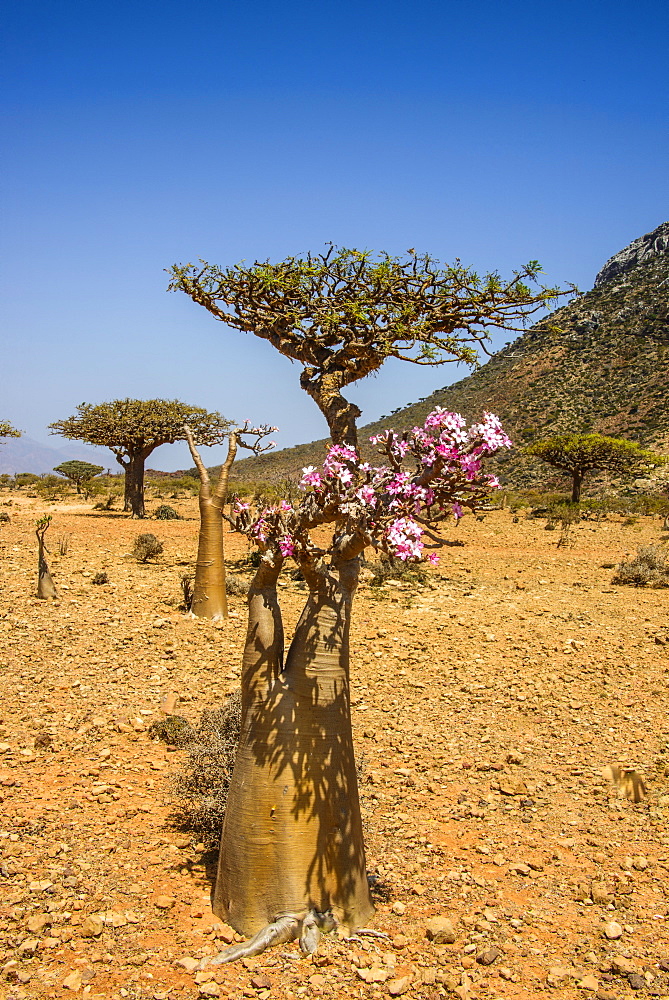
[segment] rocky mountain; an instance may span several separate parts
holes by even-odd
[[[630,439],[669,455],[669,223],[665,223],[614,255],[600,270],[592,290],[577,296],[523,333],[474,373],[387,417],[361,428],[360,439],[368,456],[372,453],[367,438],[385,427],[401,428],[420,423],[435,405],[463,413],[471,421],[487,409],[498,414],[518,447],[558,432],[596,432]],[[238,480],[274,480],[297,475],[303,465],[320,463],[327,442],[323,440],[235,463],[233,473]],[[522,457],[518,448],[500,458],[498,472],[511,482],[524,486],[546,478],[546,467]]]

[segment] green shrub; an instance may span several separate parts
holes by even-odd
[[[153,515],[155,519],[162,520],[175,520],[182,519],[176,510],[172,507],[168,505],[160,505]]]

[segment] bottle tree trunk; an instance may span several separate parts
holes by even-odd
[[[223,509],[227,496],[229,471],[237,452],[237,436],[233,431],[229,438],[227,459],[221,468],[220,476],[213,491],[209,475],[196,448],[190,429],[184,426],[186,438],[200,478],[199,504],[200,524],[198,547],[191,611],[194,616],[217,620],[227,617],[226,576],[224,556]]]
[[[141,519],[145,517],[144,489],[144,480],[145,456],[143,452],[131,453],[124,464],[125,472],[124,511],[131,513],[132,517]]]
[[[373,910],[368,887],[350,717],[349,664],[349,634],[351,606],[359,569],[359,556],[344,558],[329,568],[301,565],[309,587],[309,596],[284,663],[282,619],[276,592],[282,557],[266,553],[249,591],[249,621],[242,668],[242,721],[240,742],[229,793],[222,836],[213,912],[248,936],[287,913],[302,918],[311,910],[331,911],[345,931],[351,932],[365,925]]]
[[[571,503],[580,503],[582,481],[583,483],[584,473],[580,470],[574,470],[572,473],[572,490]]]
[[[46,557],[45,533],[48,528],[51,518],[49,517],[39,520],[37,527],[36,534],[38,541],[38,579],[37,594],[38,598],[49,600],[58,598],[57,590],[51,576]]]

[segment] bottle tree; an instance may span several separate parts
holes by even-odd
[[[609,471],[619,475],[627,475],[644,468],[651,468],[666,464],[667,458],[642,448],[635,442],[597,434],[562,434],[537,442],[525,448],[525,453],[538,458],[571,477],[572,481],[571,503],[579,503],[583,481],[588,473],[595,471]]]
[[[217,620],[227,617],[226,576],[224,556],[223,512],[227,500],[229,473],[240,446],[259,454],[274,447],[273,441],[264,446],[262,442],[267,434],[278,429],[265,426],[253,429],[248,422],[228,433],[228,451],[216,482],[212,484],[209,473],[199,453],[190,426],[184,425],[184,434],[200,479],[199,502],[200,524],[196,565],[190,613],[195,616]]]
[[[49,424],[52,432],[68,438],[110,448],[125,472],[125,492],[124,509],[137,518],[145,517],[144,490],[144,472],[146,459],[159,446],[185,439],[184,424],[188,424],[202,444],[219,444],[224,440],[230,423],[217,412],[211,412],[174,400],[140,400],[127,398],[99,404],[81,403],[75,416]]]
[[[369,545],[405,560],[421,560],[428,545],[439,545],[438,522],[478,503],[496,483],[481,472],[481,459],[509,442],[492,415],[467,431],[460,416],[435,410],[423,427],[398,436],[390,432],[376,440],[386,462],[375,468],[359,460],[356,422],[361,411],[341,394],[345,386],[377,370],[389,356],[419,364],[440,364],[450,359],[476,364],[476,345],[484,343],[491,328],[515,328],[559,293],[537,284],[539,268],[535,261],[503,282],[496,273],[482,277],[459,265],[443,268],[428,255],[380,256],[332,247],[324,254],[222,269],[205,263],[173,266],[170,288],[182,290],[228,326],[265,338],[282,354],[302,364],[300,382],[326,418],[333,444],[322,470],[304,470],[305,497],[296,505],[281,503],[253,517],[243,503],[236,504],[234,525],[255,541],[263,555],[249,591],[247,634],[242,663],[242,729],[222,834],[214,912],[255,941],[222,953],[219,962],[298,936],[305,951],[314,948],[319,925],[330,927],[336,922],[350,932],[365,925],[373,910],[368,888],[351,731],[349,683],[349,635],[351,612],[363,550]],[[308,598],[286,653],[276,581],[288,556],[298,561],[308,587]],[[333,526],[330,545],[317,544],[310,532],[326,524]]]

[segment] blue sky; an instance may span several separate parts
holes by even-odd
[[[178,398],[237,417],[278,424],[282,446],[325,435],[325,422],[298,387],[298,370],[263,342],[226,329],[183,295],[167,294],[164,267],[201,257],[223,265],[322,249],[327,242],[400,253],[408,247],[504,274],[534,257],[542,262],[548,281],[590,287],[597,269],[612,253],[668,218],[668,6],[662,2],[422,2],[256,3],[86,2],[19,0],[5,12],[3,33],[4,149],[2,262],[3,364],[0,379],[0,417],[48,443],[47,423],[72,414],[77,404],[127,396]],[[462,368],[420,369],[396,362],[352,391],[367,421],[465,375]],[[189,464],[182,447],[157,451],[150,465],[169,469]]]

